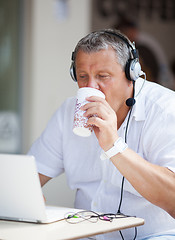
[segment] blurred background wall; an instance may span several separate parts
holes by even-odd
[[[41,133],[54,112],[68,96],[74,96],[78,86],[70,79],[69,70],[71,62],[71,55],[77,41],[90,31],[90,20],[91,16],[90,5],[90,1],[82,0],[0,0],[0,66],[5,65],[3,69],[0,68],[0,92],[4,93],[4,98],[0,98],[0,152],[19,153],[27,153],[32,143]],[[64,174],[59,180],[55,179],[44,188],[44,193],[49,204],[54,204],[67,206],[68,205],[73,206],[74,192],[70,191],[67,186]],[[6,101],[11,101],[8,105]]]
[[[164,5],[160,5],[160,0],[144,1],[129,0],[125,1],[115,0],[24,0],[1,0],[0,3],[0,152],[15,153],[26,154],[32,143],[41,133],[54,112],[67,97],[75,95],[77,90],[77,86],[71,79],[69,75],[69,69],[71,62],[71,54],[78,40],[92,30],[116,26],[121,20],[125,16],[129,17],[139,25],[139,29],[155,38],[165,54],[167,67],[170,67],[175,57],[174,45],[175,39],[175,7],[174,0],[161,1]],[[73,206],[74,197],[75,193],[67,188],[65,175],[52,180],[43,188],[48,204],[67,206]],[[168,83],[170,88],[173,88],[173,79]],[[139,2],[143,2],[141,6]]]
[[[28,125],[22,129],[27,129],[24,139],[29,139],[24,148],[26,153],[31,143],[41,134],[51,116],[54,112],[67,97],[75,95],[78,86],[70,79],[69,70],[71,62],[71,54],[74,49],[76,42],[82,37],[90,31],[90,8],[89,1],[85,0],[58,1],[48,0],[34,0],[32,1],[26,1],[25,6],[26,18],[30,7],[30,13],[25,24],[29,24],[26,30],[31,29],[25,35],[26,42],[28,41],[28,51],[27,55],[29,56],[28,63],[25,64],[27,73],[23,75],[28,78],[24,87],[24,92],[29,90],[27,109],[24,109],[24,117],[28,117]],[[67,205],[73,205],[74,193],[68,190],[65,177],[63,174],[59,179],[55,179],[49,183],[44,188],[44,192],[48,204]],[[27,66],[30,66],[29,70]]]

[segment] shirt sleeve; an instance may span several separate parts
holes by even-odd
[[[145,130],[144,139],[145,145],[146,159],[154,164],[169,168],[171,171],[175,172],[175,115],[174,111],[165,111],[161,114],[161,109],[156,112],[154,112],[154,117],[152,117],[152,124],[149,124]]]
[[[28,153],[28,155],[32,155],[35,157],[37,166],[38,172],[42,174],[52,178],[57,176],[64,172],[63,162],[62,143],[62,131],[61,124],[63,120],[63,105],[53,116],[46,126],[46,128],[42,134],[34,143]]]

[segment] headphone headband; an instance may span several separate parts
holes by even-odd
[[[112,35],[119,38],[125,42],[129,49],[130,47],[131,51],[131,52],[134,59],[139,58],[139,55],[137,49],[135,48],[135,44],[134,42],[132,43],[123,35],[119,33],[107,31],[105,31],[103,32],[109,35]]]

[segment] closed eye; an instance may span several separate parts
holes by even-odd
[[[79,79],[86,79],[87,77],[87,75],[79,75],[79,77],[78,75]]]
[[[107,79],[111,76],[107,75],[103,75],[101,74],[97,76],[101,79]]]

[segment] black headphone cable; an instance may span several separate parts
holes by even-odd
[[[122,178],[121,190],[120,195],[120,199],[118,209],[117,214],[122,214],[121,211],[121,207],[123,199],[124,182],[125,178],[124,175]],[[127,143],[127,137],[129,124],[130,120],[133,107],[133,104],[130,109],[130,110],[126,126],[125,135],[125,143]],[[133,98],[134,100],[135,92],[135,81],[133,81]],[[137,229],[135,226],[135,235],[133,239],[134,240],[136,239],[137,235]],[[119,231],[120,235],[122,239],[123,240],[124,240],[124,239],[123,235],[121,231]]]

